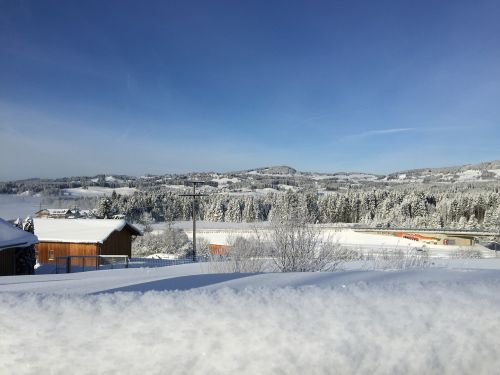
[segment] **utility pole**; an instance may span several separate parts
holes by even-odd
[[[193,262],[196,262],[196,198],[203,196],[207,196],[209,194],[204,194],[196,193],[196,186],[204,184],[206,182],[200,181],[187,181],[188,184],[192,184],[193,186],[193,193],[191,194],[180,194],[180,196],[188,196],[193,198],[192,203],[192,207],[193,227]]]

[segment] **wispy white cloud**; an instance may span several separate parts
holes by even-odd
[[[299,122],[304,124],[318,121],[329,117],[332,116],[332,112],[325,112],[327,113],[322,113],[310,116],[306,118],[299,120]]]
[[[409,127],[405,128],[397,128],[381,129],[371,130],[359,133],[349,135],[345,138],[362,138],[370,136],[385,135],[390,134],[401,133],[412,132],[418,130],[417,128]]]

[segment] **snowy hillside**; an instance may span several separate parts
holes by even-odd
[[[275,166],[223,173],[207,172],[196,172],[179,174],[147,175],[138,177],[126,176],[101,175],[94,177],[69,177],[55,180],[34,178],[26,180],[4,182],[0,182],[0,194],[19,194],[30,195],[48,191],[53,194],[60,192],[75,196],[98,196],[109,195],[114,190],[119,194],[129,195],[138,190],[155,187],[165,187],[177,190],[186,187],[186,181],[193,180],[205,181],[206,185],[202,189],[225,192],[243,192],[270,189],[276,191],[284,191],[290,188],[315,188],[321,190],[337,189],[348,186],[362,186],[371,187],[406,184],[436,184],[500,182],[500,161],[493,161],[478,164],[441,168],[426,168],[395,172],[385,175],[363,172],[341,172],[319,173],[312,171],[299,171],[289,166]]]
[[[300,172],[293,168],[286,166],[272,167],[262,168],[240,172],[234,172],[235,175],[242,174],[281,177],[294,177],[300,179],[307,179],[315,181],[330,180],[340,182],[348,182],[361,184],[369,182],[374,182],[399,183],[403,182],[420,183],[439,182],[443,183],[458,182],[473,182],[500,181],[500,161],[495,161],[477,164],[440,168],[427,168],[403,171],[383,175],[370,173],[348,172],[321,173],[309,172]]]
[[[33,179],[0,184],[0,192],[7,192],[0,201],[0,210],[7,219],[25,215],[25,206],[14,207],[8,201],[8,196],[18,202],[20,197],[40,196],[39,207],[50,208],[78,207],[82,209],[97,209],[102,217],[120,215],[133,222],[144,222],[144,214],[155,222],[190,219],[192,203],[183,193],[191,192],[190,180],[203,181],[197,191],[205,194],[198,205],[198,217],[203,220],[218,222],[252,222],[267,221],[280,214],[279,210],[297,210],[312,223],[359,223],[371,226],[424,228],[498,228],[500,224],[500,195],[498,187],[500,183],[500,161],[455,167],[411,170],[385,175],[352,172],[323,173],[301,172],[287,166],[268,167],[236,172],[220,173],[212,172],[145,176],[137,178],[124,176],[72,177],[55,180]]]
[[[270,167],[259,168],[250,170],[248,170],[234,173],[238,174],[261,175],[276,176],[292,176],[296,174],[297,170],[288,166],[274,166]]]
[[[411,182],[415,183],[430,182],[448,183],[455,182],[477,182],[500,181],[500,161],[495,161],[484,163],[442,168],[418,169],[394,173],[385,177],[388,181]]]
[[[498,296],[500,285],[500,264],[498,260],[453,261],[423,270],[391,271],[365,271],[357,269],[334,273],[222,274],[208,273],[207,265],[195,264],[154,269],[130,269],[90,272],[66,275],[46,275],[27,277],[4,277],[0,286],[0,362],[4,373],[29,374],[37,373],[72,374],[106,373],[289,374],[314,374],[347,373],[351,374],[496,373],[500,365],[500,300]]]
[[[94,186],[95,187],[79,188],[75,188],[63,189],[63,194],[70,196],[79,197],[94,197],[111,196],[114,190],[117,194],[126,195],[124,196],[132,195],[138,189],[125,187],[114,188]]]

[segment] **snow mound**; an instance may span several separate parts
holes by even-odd
[[[326,288],[252,288],[239,291],[224,288],[215,291],[197,290],[180,292],[117,293],[85,296],[16,294],[0,294],[0,362],[4,373],[29,374],[37,373],[70,374],[110,373],[243,374],[318,374],[341,373],[355,374],[420,373],[496,373],[500,365],[500,308],[499,283],[479,283],[466,284],[433,284],[378,285],[360,284]]]

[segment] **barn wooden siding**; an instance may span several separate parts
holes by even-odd
[[[97,244],[87,243],[51,242],[41,242],[36,245],[36,249],[38,253],[38,262],[42,264],[56,264],[56,257],[69,256],[93,256],[98,255],[97,250]],[[95,259],[89,259],[84,262],[89,266],[95,265]],[[72,265],[84,265],[81,260],[76,259],[72,261]],[[52,249],[54,253],[54,259],[49,260],[49,254]]]
[[[120,231],[115,231],[108,237],[104,243],[100,245],[100,255],[127,255],[130,259],[131,255],[131,233],[126,229]]]
[[[108,255],[125,255],[131,258],[131,233],[126,229],[119,232],[117,231],[112,232],[108,238],[102,244],[98,243],[82,243],[60,242],[49,242],[41,241],[35,246],[38,253],[38,262],[42,264],[55,264],[57,257],[70,256],[85,256]],[[89,266],[95,265],[95,260],[90,259],[86,259],[85,264]],[[75,258],[72,262],[73,265],[82,265],[82,261]],[[49,254],[52,249],[55,258],[49,261]]]
[[[11,248],[9,249],[1,250],[0,253],[0,276],[4,276],[15,275],[15,248]]]

